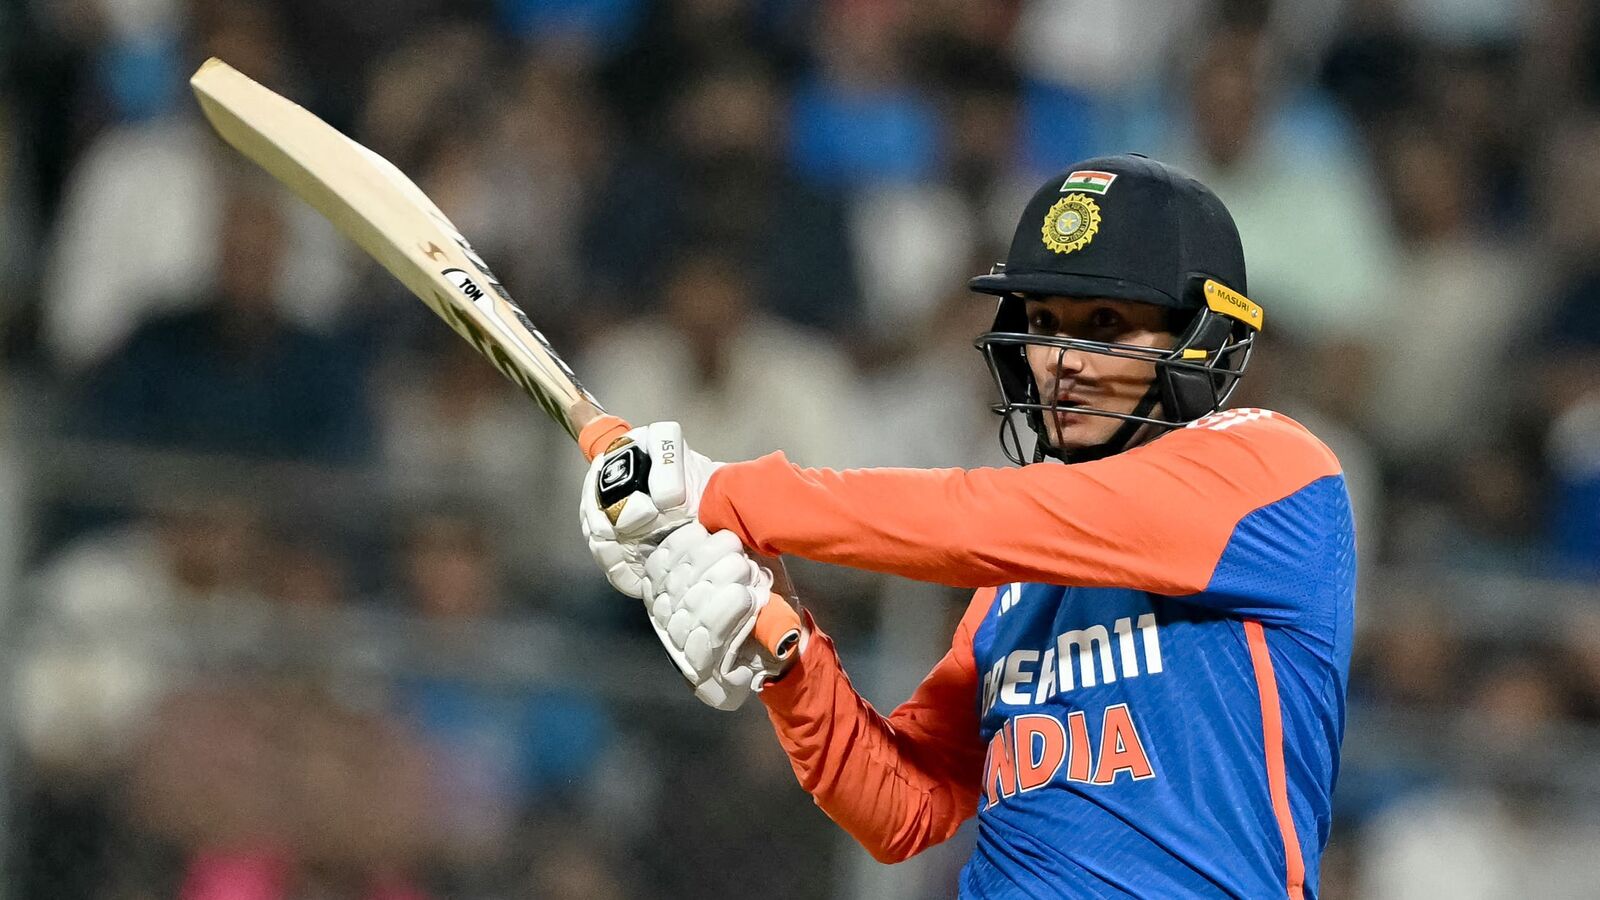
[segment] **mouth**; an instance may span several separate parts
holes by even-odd
[[[1062,431],[1084,423],[1090,418],[1090,414],[1084,411],[1093,408],[1092,398],[1074,385],[1072,389],[1059,392],[1055,397],[1054,406],[1050,416],[1056,429]]]
[[[1054,410],[1051,416],[1057,429],[1064,429],[1082,422],[1087,416],[1077,411],[1087,406],[1083,401],[1076,399],[1058,399]]]

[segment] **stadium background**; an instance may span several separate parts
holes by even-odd
[[[799,792],[757,709],[718,717],[688,697],[626,602],[594,575],[576,534],[576,455],[546,421],[416,302],[306,212],[241,167],[199,123],[184,77],[212,53],[310,106],[419,178],[608,405],[632,418],[679,417],[696,447],[723,459],[783,448],[808,465],[997,463],[985,370],[969,343],[991,312],[963,283],[999,257],[1026,192],[1042,176],[1091,153],[1140,150],[1184,166],[1218,189],[1238,217],[1268,332],[1242,404],[1274,407],[1303,420],[1337,449],[1356,493],[1365,563],[1349,728],[1324,898],[1590,896],[1600,881],[1600,28],[1596,5],[1575,0],[1058,0],[8,0],[0,5],[0,337],[0,897],[11,898],[913,898],[947,896],[967,838],[894,870],[872,866]],[[902,698],[943,649],[961,599],[950,592],[807,565],[797,578],[867,694],[886,707]]]

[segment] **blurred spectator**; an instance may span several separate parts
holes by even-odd
[[[516,93],[497,125],[505,137],[486,170],[493,180],[478,184],[498,221],[481,223],[508,262],[507,281],[537,298],[537,319],[542,330],[562,347],[573,347],[606,321],[637,306],[636,294],[658,271],[656,260],[670,213],[671,193],[656,192],[658,167],[642,166],[626,152],[619,125],[595,87],[590,72],[558,56],[534,56],[519,74]]]
[[[1584,400],[1568,409],[1554,424],[1549,437],[1548,462],[1552,476],[1549,526],[1553,552],[1565,573],[1600,580],[1600,390],[1595,390]]]
[[[1531,159],[1526,104],[1519,95],[1515,56],[1510,45],[1491,44],[1437,51],[1429,57],[1423,81],[1430,88],[1423,93],[1425,113],[1436,117],[1433,127],[1445,144],[1461,155],[1471,170],[1471,188],[1466,195],[1469,218],[1494,222],[1494,234],[1519,233],[1527,217],[1527,168]]]
[[[291,534],[279,533],[268,539],[265,551],[267,559],[265,576],[262,580],[261,588],[266,597],[281,609],[315,614],[335,609],[343,605],[353,593],[350,575],[341,556],[334,551],[335,544],[324,536],[315,534],[305,525]]]
[[[1033,79],[1068,87],[1109,100],[1150,90],[1166,74],[1155,61],[1170,59],[1177,41],[1190,40],[1200,28],[1200,4],[1194,0],[1181,0],[1175,3],[1156,0],[1074,0],[1064,3],[1041,0],[1023,0],[1014,35],[1015,54],[1023,71]]]
[[[842,867],[790,852],[791,845],[828,846],[832,824],[817,807],[793,791],[794,776],[787,759],[772,738],[771,727],[763,715],[741,715],[729,718],[718,731],[716,752],[683,756],[668,777],[674,800],[662,809],[670,818],[656,828],[665,833],[681,821],[694,822],[694,836],[680,845],[648,848],[647,861],[661,870],[661,881],[654,888],[666,897],[736,897],[757,894],[777,900],[836,897],[842,893]]]
[[[1483,45],[1495,43],[1511,43],[1519,34],[1527,19],[1527,5],[1516,0],[1407,0],[1396,0],[1412,27],[1431,39],[1444,43],[1462,45]]]
[[[198,123],[161,123],[106,132],[73,171],[45,264],[42,337],[59,365],[77,370],[103,359],[149,314],[167,308],[157,304],[192,295],[217,267],[209,255],[218,217],[209,199],[213,189],[209,140]]]
[[[381,398],[384,473],[396,496],[424,504],[453,503],[472,509],[491,527],[497,554],[527,576],[541,568],[544,544],[558,539],[579,540],[563,519],[552,522],[551,510],[565,510],[574,496],[548,475],[561,458],[578,455],[565,434],[545,417],[533,402],[510,385],[491,365],[445,327],[433,327],[426,355],[409,357],[407,376],[383,379],[388,388]]]
[[[1572,694],[1570,701],[1576,715],[1587,724],[1600,724],[1600,609],[1587,608],[1571,611],[1560,619],[1561,646],[1559,650],[1569,679]]]
[[[435,26],[413,34],[392,50],[373,54],[372,73],[359,98],[360,117],[355,130],[361,142],[412,175],[437,202],[436,192],[447,193],[448,185],[428,185],[430,151],[456,145],[464,152],[486,150],[466,141],[448,142],[439,137],[449,124],[442,120],[464,114],[475,128],[485,127],[478,119],[490,108],[485,98],[493,95],[481,81],[482,74],[473,61],[493,52],[492,35],[482,26],[467,21]],[[452,219],[465,213],[455,210]]]
[[[907,50],[903,42],[903,20],[910,11],[898,3],[830,0],[826,12],[818,19],[816,45],[818,67],[814,76],[795,89],[791,151],[798,171],[813,184],[842,190],[886,183],[913,184],[932,178],[945,151],[943,125],[937,106],[907,78]]]
[[[24,287],[22,280],[26,258],[22,250],[28,245],[26,228],[29,224],[20,174],[20,158],[11,124],[12,120],[11,107],[4,89],[0,87],[0,328],[4,328],[16,314]],[[0,61],[0,72],[4,62]]]
[[[634,140],[652,146],[670,127],[669,113],[672,98],[705,72],[725,64],[731,53],[754,53],[771,60],[780,51],[756,21],[761,4],[738,0],[666,0],[646,5],[645,22],[634,34],[631,45],[599,71],[599,83],[615,104],[618,115]]]
[[[129,860],[130,850],[114,817],[114,795],[137,747],[149,733],[157,708],[210,660],[260,658],[270,615],[254,586],[261,538],[255,511],[234,501],[172,501],[159,516],[84,537],[51,557],[31,578],[24,596],[34,602],[20,632],[10,691],[18,744],[32,777],[19,801],[19,847],[30,863],[15,878],[24,895],[47,896],[78,890],[86,897]]]
[[[917,333],[919,324],[938,314],[938,300],[978,272],[986,270],[993,260],[970,266],[980,247],[1008,246],[1015,227],[1016,209],[1027,200],[1035,184],[1018,167],[1019,105],[1015,72],[993,60],[946,87],[942,99],[949,124],[950,148],[943,179],[911,185],[881,184],[853,192],[850,197],[851,233],[863,304],[861,317],[874,342],[891,345]]]
[[[584,205],[616,158],[610,146],[608,114],[577,62],[556,52],[509,60],[499,86],[485,85],[474,60],[495,54],[494,37],[479,26],[458,24],[422,33],[380,60],[371,82],[360,131],[373,148],[415,174],[417,182],[511,285],[539,297],[541,327],[560,335],[575,298]],[[396,301],[410,317],[423,318],[413,299],[396,290]],[[463,130],[481,134],[485,140],[461,141]]]
[[[1191,127],[1186,146],[1175,147],[1171,159],[1214,189],[1228,206],[1238,226],[1249,261],[1250,295],[1264,305],[1276,326],[1314,343],[1344,342],[1354,354],[1392,306],[1391,231],[1387,217],[1376,201],[1378,178],[1341,129],[1312,125],[1333,115],[1325,106],[1287,106],[1273,91],[1270,51],[1258,33],[1225,30],[1205,42],[1190,72]],[[1343,386],[1360,395],[1359,386]]]
[[[278,11],[278,20],[295,25],[273,49],[285,52],[286,62],[303,71],[308,105],[347,133],[361,120],[368,86],[376,88],[383,78],[376,64],[387,54],[409,42],[452,30],[464,21],[483,26],[492,20],[492,0],[384,0],[380,8],[370,0],[264,0],[266,9]],[[202,28],[214,22],[218,28],[249,13],[236,8],[238,3],[262,5],[263,0],[190,0],[196,4],[197,25]],[[441,64],[472,68],[483,82],[493,81],[492,68],[485,66],[502,53],[497,50],[482,55],[437,61]],[[262,51],[261,45],[229,44],[224,51],[211,53],[232,61],[237,53],[253,56]],[[426,92],[428,86],[412,84],[412,88]]]
[[[950,123],[950,148],[947,180],[966,202],[976,233],[977,247],[1008,247],[1015,228],[1016,210],[1025,203],[1038,179],[1020,169],[1019,150],[1021,111],[1016,73],[1008,67],[991,61],[990,65],[946,90],[944,101]]]
[[[548,841],[542,843],[532,863],[527,896],[558,898],[565,900],[620,900],[641,894],[628,891],[623,873],[634,867],[620,864],[603,848],[591,840],[571,834],[570,830],[553,828]]]
[[[1548,470],[1546,532],[1564,573],[1592,578],[1600,568],[1600,490],[1597,486],[1595,406],[1600,399],[1600,268],[1595,255],[1600,246],[1600,216],[1593,204],[1582,202],[1587,192],[1600,188],[1600,122],[1590,117],[1572,124],[1554,137],[1545,153],[1538,174],[1549,215],[1545,233],[1551,248],[1551,297],[1540,325],[1531,328],[1509,355],[1513,365],[1528,369],[1529,396],[1514,408],[1522,425],[1541,433],[1544,462]]]
[[[1573,109],[1600,106],[1600,42],[1600,10],[1585,0],[1540,0],[1526,18],[1527,32],[1523,41],[1522,88],[1524,98],[1539,101],[1529,104],[1534,127],[1544,130],[1568,117]]]
[[[1394,514],[1389,524],[1388,541],[1394,562],[1438,569],[1443,567],[1472,572],[1510,572],[1533,577],[1549,576],[1548,557],[1539,526],[1542,503],[1535,477],[1537,460],[1520,445],[1481,448],[1466,447],[1447,457],[1435,458],[1429,468],[1407,467],[1404,479],[1391,486],[1396,500],[1389,505]]]
[[[228,194],[218,239],[221,268],[216,292],[195,310],[163,315],[138,329],[121,352],[106,361],[88,384],[78,426],[92,437],[239,455],[338,463],[358,461],[372,448],[372,425],[366,404],[360,352],[288,321],[279,310],[274,288],[283,260],[285,227],[276,197],[243,182]]]
[[[1361,701],[1403,710],[1423,710],[1447,707],[1455,702],[1458,689],[1472,665],[1457,635],[1439,623],[1445,614],[1443,603],[1448,602],[1434,597],[1414,597],[1393,590],[1379,608],[1366,610],[1363,617],[1376,621],[1376,627],[1364,633],[1360,654],[1354,661],[1353,695]]]
[[[1452,451],[1489,441],[1508,424],[1504,411],[1521,391],[1502,377],[1491,364],[1530,315],[1525,265],[1527,250],[1518,231],[1493,217],[1486,228],[1473,227],[1484,219],[1475,210],[1483,202],[1462,149],[1419,122],[1398,130],[1386,145],[1387,186],[1402,241],[1396,271],[1385,290],[1389,307],[1381,316],[1382,327],[1370,329],[1373,365],[1370,422],[1389,451],[1410,454]]]
[[[603,54],[618,52],[644,17],[646,8],[645,0],[493,0],[502,27],[513,36],[532,42],[548,44],[578,44],[589,52]]]
[[[187,900],[327,898],[331,900],[425,900],[427,896],[405,872],[416,870],[432,851],[433,817],[429,814],[438,797],[427,784],[427,761],[411,734],[378,714],[346,707],[311,684],[259,677],[199,684],[165,702],[142,746],[129,782],[129,813],[135,825],[178,846],[185,858],[177,890],[160,891]]]
[[[612,727],[604,710],[581,689],[498,685],[473,678],[469,666],[499,623],[508,620],[491,549],[481,527],[459,516],[433,513],[412,522],[400,559],[403,596],[417,619],[421,641],[431,661],[427,671],[402,679],[397,690],[397,710],[421,733],[428,759],[427,776],[432,796],[451,798],[429,818],[456,863],[491,864],[511,847],[512,829],[534,801],[547,805],[566,799],[582,810],[590,782],[608,748]]]
[[[973,274],[963,264],[972,257],[976,239],[972,211],[951,187],[899,188],[887,188],[865,191],[853,200],[851,222],[863,299],[862,324],[878,341],[900,341],[920,322],[938,314],[936,299]]]
[[[875,360],[862,381],[863,413],[859,418],[859,461],[861,465],[930,467],[1006,465],[998,437],[999,419],[988,409],[996,400],[996,390],[983,357],[974,349],[972,341],[993,323],[994,301],[967,291],[962,280],[943,291],[944,300],[926,313],[908,314],[894,324],[894,353]]]
[[[159,516],[86,536],[57,553],[32,577],[30,595],[37,600],[15,687],[15,702],[25,749],[39,766],[73,775],[93,777],[118,765],[160,698],[208,653],[244,651],[266,625],[266,611],[256,586],[263,537],[255,510],[228,500],[176,501]],[[238,640],[231,645],[206,644],[218,622],[227,622]]]
[[[1356,896],[1373,900],[1441,896],[1471,900],[1526,896],[1564,900],[1590,897],[1599,871],[1600,837],[1589,823],[1570,820],[1563,810],[1537,807],[1484,789],[1463,788],[1422,795],[1396,805],[1368,826],[1363,845],[1363,864]]]
[[[848,232],[848,206],[842,196],[795,179],[781,153],[784,138],[783,101],[776,82],[759,61],[739,55],[695,78],[673,102],[671,119],[670,182],[662,188],[677,205],[664,223],[669,230],[647,235],[649,242],[629,242],[627,230],[613,236],[612,253],[629,252],[666,260],[706,244],[715,245],[745,272],[759,310],[799,324],[846,335],[855,327],[859,302],[855,280],[857,271]],[[617,196],[595,215],[596,237],[625,226],[636,210],[648,216],[655,212],[647,197]],[[667,273],[657,270],[647,289],[655,291]]]
[[[1415,107],[1421,87],[1421,64],[1424,49],[1418,36],[1406,28],[1395,0],[1351,0],[1346,6],[1346,14],[1323,59],[1320,75],[1321,82],[1352,116],[1362,123],[1387,121]]]
[[[848,359],[824,338],[777,322],[757,308],[750,283],[736,261],[707,250],[682,255],[663,286],[663,314],[632,321],[594,342],[579,369],[609,408],[637,423],[669,418],[680,421],[696,449],[718,460],[750,459],[779,448],[802,465],[846,467],[859,458],[848,428],[858,410],[858,391]]]
[[[16,424],[17,411],[10,391],[4,383],[0,383],[0,591],[5,592],[0,602],[0,623],[0,627],[13,622],[22,611],[19,588],[26,553],[31,551],[32,534],[30,500],[32,465],[24,456],[25,448],[17,438],[21,429]]]
[[[1177,58],[1180,46],[1203,31],[1198,0],[1025,0],[1012,38],[1013,52],[1024,78],[1022,156],[1036,180],[1080,158],[1149,147],[1157,126],[1161,84],[1170,73],[1163,62]]]
[[[192,306],[213,283],[226,276],[225,263],[217,257],[214,236],[226,219],[218,201],[228,193],[219,143],[186,102],[148,120],[122,123],[102,133],[73,170],[50,242],[43,283],[42,338],[56,363],[74,372],[89,368],[114,351],[148,316]],[[261,289],[281,293],[287,309],[302,322],[327,326],[339,309],[344,247],[333,240],[331,228],[296,200],[287,208],[284,265]],[[227,54],[248,73],[273,84],[282,84],[277,28],[260,3],[243,0],[213,0],[235,14],[214,20],[215,29],[198,37],[202,48],[223,51],[246,47],[257,52]],[[183,73],[177,69],[148,76],[175,79],[181,91]]]
[[[583,218],[573,213],[606,159],[602,109],[591,103],[580,74],[568,71],[561,59],[530,62],[518,78],[520,60],[512,59],[487,83],[478,61],[498,53],[493,35],[479,24],[456,22],[422,31],[374,61],[356,132],[360,140],[408,174],[470,240],[517,297],[537,306],[540,327],[560,344],[573,316],[577,237]],[[412,353],[431,354],[439,342],[439,320],[388,273],[368,264],[354,314],[368,332],[367,343],[398,370],[388,377],[405,377]],[[461,140],[463,132],[479,135],[480,140]]]
[[[1470,741],[1481,783],[1447,783],[1395,803],[1366,828],[1360,897],[1377,899],[1427,896],[1485,899],[1518,896],[1577,898],[1591,896],[1600,872],[1600,829],[1580,819],[1547,788],[1547,774],[1558,767],[1556,731],[1563,710],[1551,669],[1531,658],[1511,658],[1496,665],[1479,681],[1471,715],[1472,733],[1447,739]]]

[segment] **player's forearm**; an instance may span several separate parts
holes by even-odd
[[[819,806],[878,860],[889,863],[901,861],[949,838],[975,809],[976,787],[963,787],[957,780],[936,774],[919,762],[914,728],[903,734],[856,693],[842,670],[832,640],[815,631],[801,660],[781,681],[768,686],[761,695],[771,721],[801,786],[811,794]]]
[[[870,469],[839,471],[794,467],[779,453],[724,467],[711,479],[698,515],[708,529],[729,529],[740,535],[747,545],[767,554],[789,554],[824,562],[961,587],[985,587],[1020,581],[1096,586],[1124,585],[1166,594],[1190,593],[1203,587],[1202,566],[1172,566],[1173,552],[1156,534],[1128,528],[1126,539],[1105,521],[1118,513],[1126,516],[1130,500],[1119,483],[1102,479],[1087,467],[1038,466],[1025,469]],[[1189,511],[1178,507],[1167,514],[1181,518]]]

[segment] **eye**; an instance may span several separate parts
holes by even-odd
[[[1055,314],[1045,307],[1030,312],[1028,319],[1029,331],[1033,334],[1056,334],[1059,330],[1059,321]]]
[[[1120,313],[1109,307],[1098,307],[1091,312],[1087,323],[1089,327],[1097,331],[1119,331],[1123,328],[1124,320]]]

